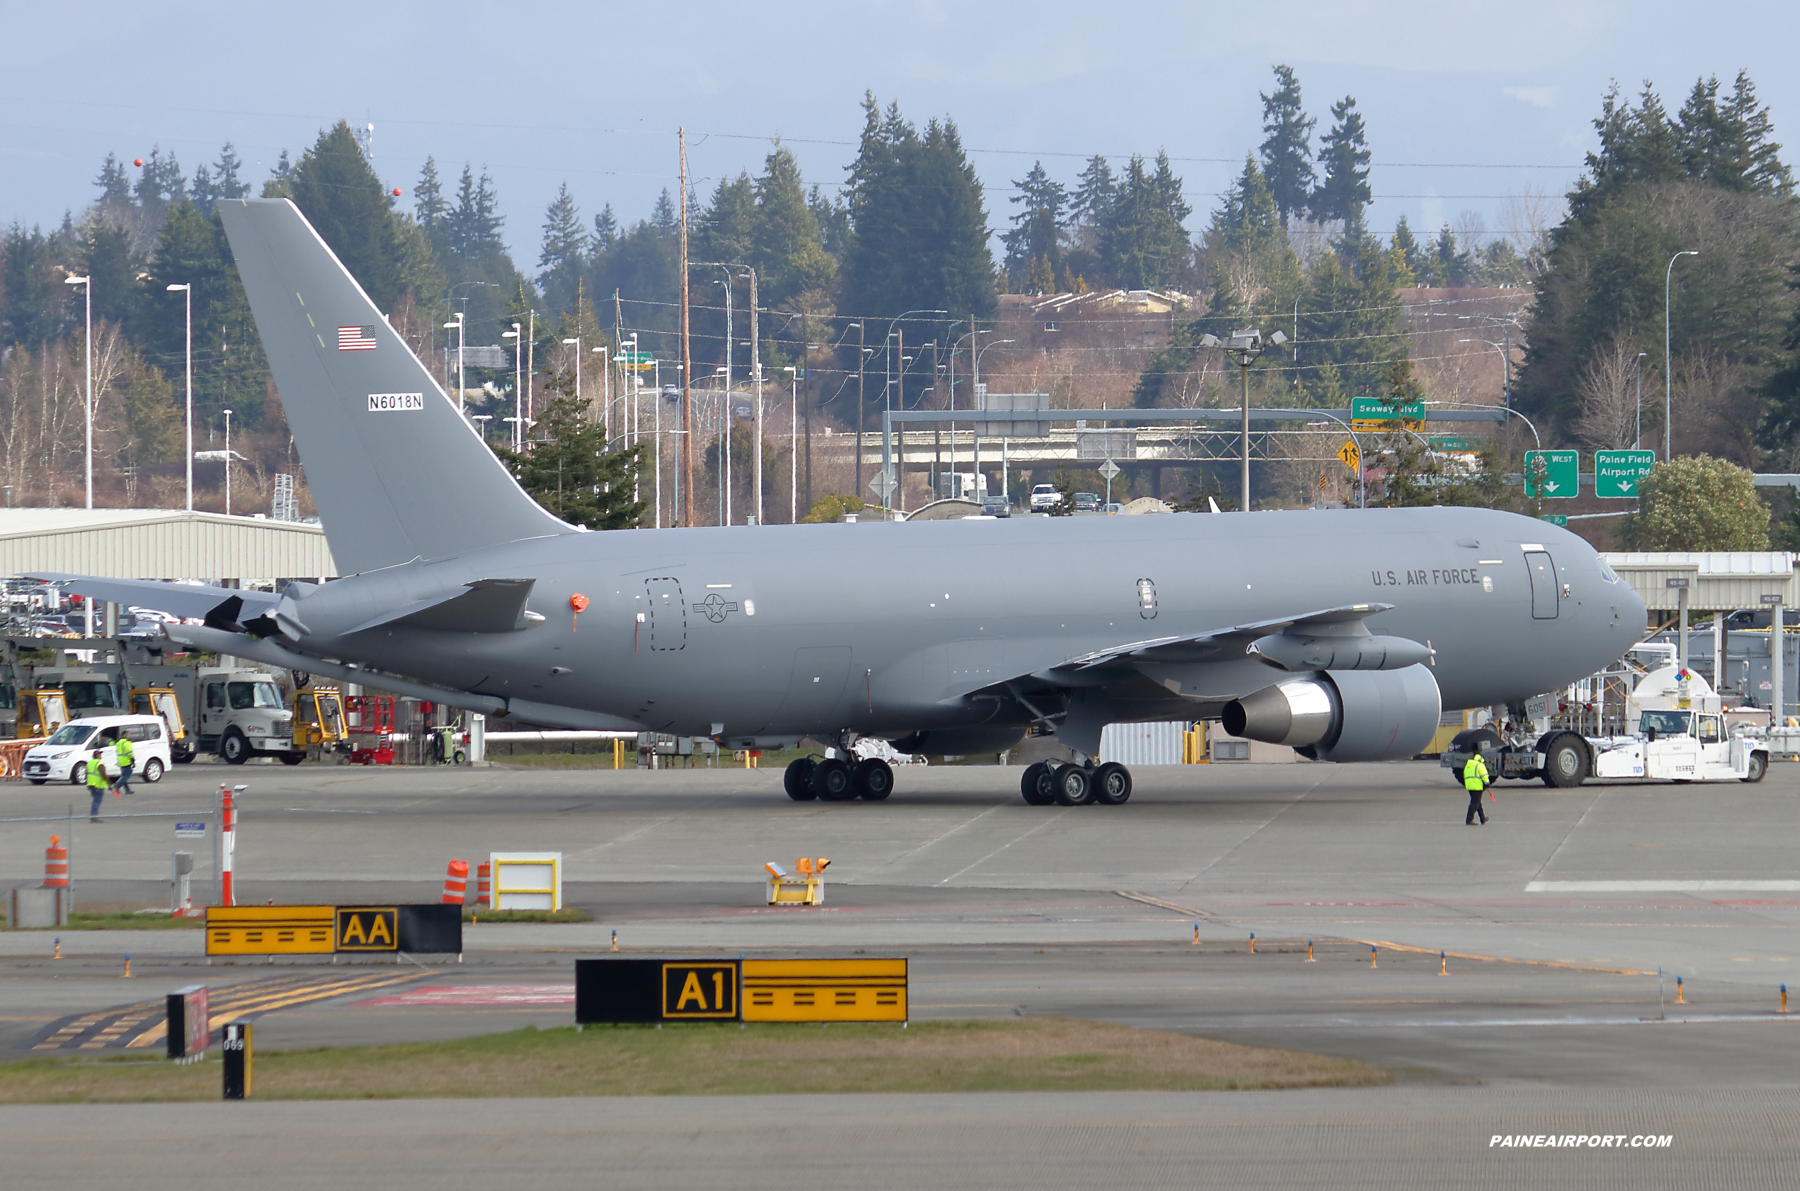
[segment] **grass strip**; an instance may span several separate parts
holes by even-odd
[[[264,1052],[254,1056],[254,1099],[372,1099],[825,1093],[831,1094],[1056,1091],[1264,1089],[1385,1085],[1388,1073],[1350,1060],[1064,1018],[1035,1018],[995,1022],[939,1022],[899,1025],[738,1025],[718,1023],[521,1030],[444,1042]],[[181,1067],[161,1060],[48,1056],[0,1064],[0,1104],[219,1100],[221,1073],[217,1061]]]
[[[169,914],[140,914],[129,912],[71,912],[67,925],[60,927],[29,927],[16,929],[43,931],[98,930],[200,930],[205,928],[204,918],[176,918]]]

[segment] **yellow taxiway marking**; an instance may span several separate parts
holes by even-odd
[[[422,978],[428,973],[385,973],[378,976],[371,974],[342,975],[311,984],[271,988],[267,985],[224,990],[217,999],[209,998],[209,1030],[217,1028],[236,1017],[249,1013],[259,1013],[353,993],[366,992]],[[155,1024],[126,1043],[127,1050],[152,1046],[166,1037],[167,1019]]]
[[[1645,976],[1658,975],[1656,970],[1637,969],[1584,964],[1562,961],[1493,956],[1470,953],[1439,951],[1444,957],[1483,962],[1527,965],[1559,969]],[[1378,947],[1382,949],[1431,955],[1433,951],[1429,948],[1398,944],[1388,941],[1363,939],[1354,941],[1366,946]]]
[[[1115,891],[1117,896],[1191,917],[1212,917],[1211,912],[1131,891]]]

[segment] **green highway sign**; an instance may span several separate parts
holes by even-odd
[[[1552,450],[1548,451],[1527,451],[1525,455],[1524,491],[1528,498],[1572,499],[1578,497],[1579,475],[1579,452],[1572,450]]]
[[[1425,415],[1425,404],[1422,400],[1396,406],[1376,398],[1352,398],[1351,419],[1353,429],[1360,430],[1366,429],[1378,430],[1397,420],[1415,429],[1422,425]]]
[[[1613,450],[1595,452],[1595,481],[1597,498],[1632,499],[1637,498],[1639,481],[1652,473],[1656,460],[1655,452],[1647,450]]]
[[[1567,515],[1549,514],[1541,515],[1537,518],[1557,526],[1566,528],[1568,523],[1568,519]]]
[[[1431,436],[1428,440],[1430,445],[1433,450],[1449,452],[1471,452],[1478,451],[1480,447],[1466,438],[1455,436]]]

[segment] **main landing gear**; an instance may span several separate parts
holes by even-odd
[[[1075,806],[1092,804],[1120,806],[1130,799],[1133,786],[1129,769],[1114,761],[1096,766],[1054,762],[1038,762],[1027,767],[1022,775],[1021,788],[1025,801],[1035,806],[1052,805]]]
[[[853,763],[834,757],[819,758],[805,757],[791,762],[784,772],[784,787],[789,797],[796,801],[850,801],[859,798],[869,801],[883,801],[891,794],[894,786],[894,772],[886,762],[878,759],[859,760]]]

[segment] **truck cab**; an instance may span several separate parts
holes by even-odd
[[[202,673],[198,700],[199,748],[215,750],[220,758],[231,764],[241,764],[257,755],[293,756],[292,764],[303,758],[304,753],[294,748],[292,728],[293,713],[288,709],[272,674],[243,670]]]

